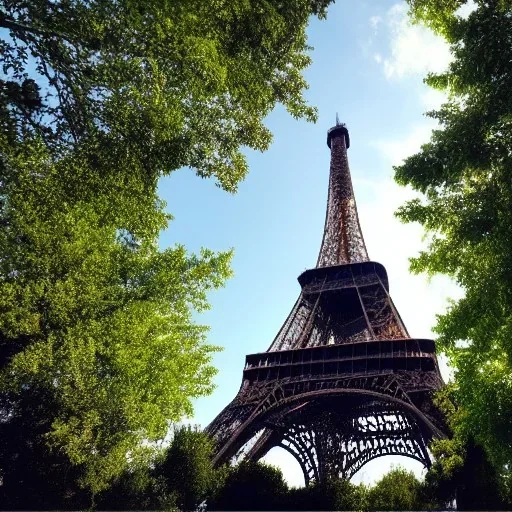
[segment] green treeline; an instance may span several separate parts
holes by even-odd
[[[510,509],[512,501],[503,482],[498,479],[483,450],[475,445],[465,447],[465,462],[447,478],[440,475],[436,464],[428,471],[424,480],[420,482],[413,474],[400,467],[393,469],[372,486],[358,485],[338,479],[302,488],[289,488],[277,468],[262,463],[242,462],[233,467],[212,468],[210,461],[213,453],[212,441],[203,433],[190,427],[183,427],[175,431],[172,443],[151,466],[126,473],[114,485],[111,490],[99,495],[97,505],[99,509],[116,510],[169,508],[183,510],[197,510],[201,505],[208,510],[305,510],[446,510],[456,498],[458,510],[491,510]]]
[[[512,494],[490,463],[482,449],[474,444],[464,447],[464,462],[449,474],[439,472],[440,466],[437,461],[421,482],[404,468],[393,469],[372,486],[358,485],[338,479],[302,488],[289,488],[279,469],[262,463],[242,462],[235,466],[212,467],[211,461],[214,451],[213,442],[206,434],[193,427],[180,427],[175,429],[171,444],[166,448],[155,451],[143,462],[139,458],[113,480],[109,488],[97,493],[93,506],[100,510],[153,510],[157,509],[189,511],[196,510],[367,510],[446,510],[456,500],[458,510],[508,510],[512,504]],[[23,474],[24,483],[18,489],[9,485],[1,503],[10,509],[81,509],[90,507],[90,497],[73,479],[74,468],[63,459],[54,458],[48,461],[32,461],[33,466],[27,466]],[[70,477],[55,481],[52,477],[65,476],[69,471]],[[51,473],[53,463],[59,465],[58,472]]]

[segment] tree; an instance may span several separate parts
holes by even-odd
[[[290,489],[287,500],[286,505],[282,510],[302,510],[306,511],[317,510],[367,510],[367,489],[363,484],[355,485],[344,479],[329,479],[329,480],[301,488]]]
[[[137,465],[126,468],[121,475],[114,480],[107,489],[102,492],[96,497],[95,504],[97,510],[155,510],[159,509],[168,510],[172,510],[176,508],[174,498],[166,494],[162,479],[154,475],[152,468],[155,463],[154,456],[145,461],[139,461]]]
[[[427,114],[440,123],[440,128],[434,131],[430,142],[396,169],[396,179],[400,184],[409,185],[423,194],[423,198],[411,201],[399,210],[398,215],[405,222],[420,222],[428,233],[428,247],[412,261],[412,271],[448,274],[464,289],[464,297],[452,303],[447,312],[439,317],[436,329],[438,346],[448,357],[455,370],[455,400],[460,410],[454,429],[464,438],[470,436],[490,455],[493,462],[502,468],[512,463],[512,321],[512,183],[509,176],[512,163],[512,99],[510,93],[512,85],[512,7],[509,0],[477,0],[471,13],[464,19],[456,11],[466,1],[408,0],[415,20],[423,21],[447,39],[454,58],[446,72],[427,76],[426,83],[448,93],[450,99],[440,109]]]
[[[158,466],[157,473],[161,475],[166,485],[166,494],[175,496],[176,505],[182,510],[196,510],[200,504],[210,497],[214,496],[215,491],[223,484],[224,468],[214,469],[212,465],[212,460],[214,453],[214,446],[212,440],[203,432],[197,428],[185,427],[180,427],[174,430],[174,436],[171,444],[165,453],[162,463]]]
[[[461,411],[453,405],[451,396],[454,385],[450,384],[437,394],[436,401],[439,409],[443,411],[447,420],[448,426],[453,427],[449,438],[434,440],[430,445],[430,449],[433,455],[434,462],[427,472],[422,487],[422,501],[431,508],[444,509],[456,499],[457,510],[469,510],[480,509],[494,510],[508,508],[503,506],[506,501],[506,484],[503,473],[494,465],[483,447],[477,444],[471,435],[464,436],[463,431],[457,428]]]
[[[432,447],[433,454],[436,459],[433,465],[426,474],[425,481],[425,495],[430,496],[440,509],[444,509],[446,504],[456,500],[457,510],[500,510],[504,509],[503,497],[504,491],[502,480],[496,469],[489,460],[483,448],[475,444],[472,438],[463,443],[458,438],[435,441]]]
[[[386,474],[375,485],[369,489],[368,496],[369,510],[422,510],[419,495],[420,483],[412,473],[399,466]]]
[[[244,461],[229,471],[225,483],[215,498],[209,501],[208,510],[280,510],[288,490],[280,470],[274,467],[260,462]]]
[[[205,343],[206,328],[192,322],[192,310],[201,311],[208,307],[206,291],[221,286],[229,273],[230,253],[215,254],[204,249],[199,256],[188,255],[182,246],[158,251],[156,236],[166,219],[161,204],[154,214],[137,220],[127,200],[117,202],[121,210],[111,212],[112,205],[103,194],[80,202],[81,189],[70,194],[65,176],[87,174],[75,158],[67,157],[53,164],[44,145],[35,143],[30,149],[25,144],[16,158],[7,159],[0,178],[0,195],[3,199],[0,218],[3,228],[0,233],[0,346],[2,407],[0,423],[7,425],[15,420],[19,402],[27,393],[44,396],[49,405],[38,409],[40,425],[46,425],[35,445],[46,443],[49,450],[64,454],[80,473],[80,483],[94,494],[103,489],[128,466],[128,454],[133,461],[147,451],[141,441],[163,439],[169,423],[192,413],[191,399],[210,392],[215,371],[209,361],[216,348]],[[116,219],[133,220],[130,231],[121,229]],[[0,463],[4,476],[11,470],[4,458]]]
[[[301,72],[310,62],[305,31],[310,15],[325,16],[327,5],[333,0],[295,0],[277,3],[268,1],[220,0],[209,2],[194,0],[170,2],[162,0],[127,1],[97,0],[57,1],[36,0],[29,2],[5,1],[0,9],[1,46],[5,76],[0,82],[0,119],[5,133],[22,138],[36,134],[52,148],[55,157],[87,142],[92,162],[100,161],[103,173],[120,160],[128,172],[138,172],[152,185],[158,176],[184,166],[193,167],[201,177],[214,176],[223,188],[233,191],[247,171],[245,158],[240,150],[243,145],[262,151],[268,147],[272,136],[261,122],[279,102],[294,116],[315,119],[315,111],[304,103],[302,91],[307,87]]]
[[[4,510],[31,510],[37,507],[40,510],[77,510],[86,508],[90,502],[88,494],[76,484],[81,470],[71,464],[68,458],[57,450],[49,450],[43,436],[51,429],[52,412],[56,406],[53,402],[53,397],[41,390],[30,389],[21,392],[16,398],[4,394],[0,395],[0,410],[10,412],[9,421],[0,421],[0,476],[2,483],[0,487],[0,502]]]

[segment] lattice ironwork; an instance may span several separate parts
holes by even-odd
[[[347,155],[347,150],[350,145],[348,130],[344,125],[337,125],[329,130],[327,142],[331,152],[330,178],[329,183],[326,218],[322,243],[317,263],[317,267],[345,264],[369,260],[361,230],[354,196]]]
[[[296,414],[288,414],[287,419],[287,426],[281,429],[280,446],[293,454],[299,462],[304,474],[306,483],[331,478],[350,478],[366,463],[375,458],[386,455],[403,455],[417,460],[425,464],[429,463],[429,457],[420,427],[413,416],[400,410],[378,402],[371,403],[372,409],[371,414],[364,408],[354,410],[350,413],[333,410],[331,403],[316,402],[301,410]],[[260,458],[272,447],[273,443],[266,442],[256,455]]]
[[[357,214],[347,157],[349,134],[345,126],[338,124],[328,132],[331,161],[328,200],[323,240],[316,268],[306,271],[298,277],[301,293],[290,314],[267,351],[247,356],[242,385],[236,397],[207,428],[217,444],[215,463],[262,458],[273,446],[281,446],[297,459],[303,471],[306,482],[332,477],[349,478],[368,461],[388,453],[409,456],[429,466],[430,460],[426,446],[431,438],[444,436],[444,420],[432,402],[432,392],[443,386],[432,340],[410,338],[390,296],[387,272],[381,264],[369,261]]]

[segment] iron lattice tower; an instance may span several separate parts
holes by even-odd
[[[380,456],[391,454],[408,456],[430,466],[427,444],[433,437],[443,437],[444,423],[432,400],[432,393],[443,385],[432,340],[410,338],[390,296],[387,273],[383,265],[369,260],[359,222],[346,153],[350,143],[347,127],[338,123],[328,131],[327,143],[331,151],[330,177],[324,233],[316,268],[304,271],[298,278],[302,291],[291,312],[267,351],[247,356],[241,388],[234,399],[207,428],[217,444],[215,464],[246,458],[256,460],[262,457],[274,446],[281,446],[297,459],[303,471],[306,484],[330,477],[349,478],[368,461]]]

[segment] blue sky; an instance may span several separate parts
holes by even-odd
[[[191,251],[196,251],[202,246],[217,250],[235,249],[233,267],[235,274],[224,289],[211,295],[212,310],[198,317],[198,321],[211,326],[209,342],[224,347],[224,351],[216,355],[214,363],[219,370],[214,394],[197,401],[192,422],[206,426],[236,394],[240,385],[245,354],[266,351],[299,294],[297,277],[304,269],[314,267],[321,242],[326,203],[330,155],[326,143],[326,131],[335,123],[336,111],[349,128],[351,139],[349,159],[361,224],[371,259],[384,264],[388,270],[392,297],[411,335],[415,337],[430,337],[436,313],[442,312],[448,296],[455,297],[459,292],[446,278],[435,278],[429,284],[426,278],[408,274],[408,259],[422,247],[422,231],[419,226],[403,225],[392,216],[397,207],[414,194],[394,184],[392,167],[427,141],[434,123],[422,114],[442,103],[442,95],[427,88],[421,81],[427,70],[440,71],[448,64],[450,56],[447,46],[424,28],[408,25],[405,4],[387,0],[340,0],[330,7],[327,21],[312,20],[308,32],[314,62],[305,74],[311,87],[306,94],[308,101],[319,109],[319,119],[316,125],[294,120],[279,106],[265,122],[274,134],[274,142],[266,153],[247,152],[251,172],[234,196],[217,188],[212,181],[199,179],[191,170],[183,169],[160,181],[160,192],[175,220],[161,238],[161,247],[182,243]],[[353,480],[370,482],[399,462],[420,474],[421,464],[399,457],[385,457],[368,463]],[[291,483],[299,486],[302,480],[298,466],[284,450],[274,449],[266,459],[280,466]]]

